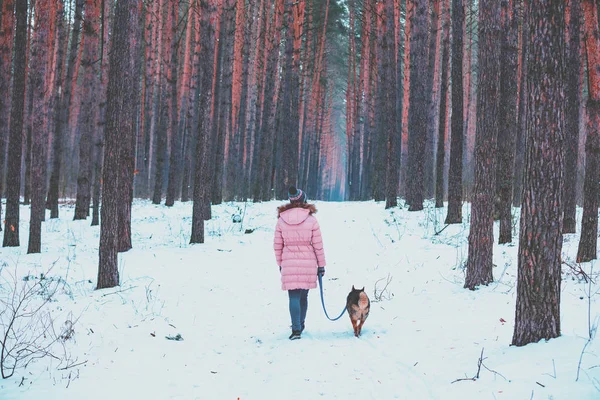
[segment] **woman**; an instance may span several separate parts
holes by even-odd
[[[291,185],[288,195],[290,203],[278,207],[278,219],[275,230],[274,244],[275,256],[280,269],[283,290],[287,290],[289,295],[289,308],[292,325],[292,333],[289,338],[290,340],[299,339],[304,328],[308,302],[308,290],[317,287],[317,274],[324,275],[326,265],[321,234],[318,222],[315,217],[316,209],[313,204],[307,204],[306,194],[301,190]]]

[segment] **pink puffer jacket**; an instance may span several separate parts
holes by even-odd
[[[275,229],[274,244],[275,255],[277,263],[281,268],[282,290],[305,289],[317,288],[317,267],[326,267],[322,237],[317,219],[312,214],[317,211],[311,204],[303,207],[295,207],[288,205],[280,208],[280,215]]]

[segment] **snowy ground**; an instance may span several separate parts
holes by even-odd
[[[61,218],[43,223],[42,255],[26,255],[29,208],[22,206],[21,248],[0,248],[0,299],[6,300],[11,287],[35,283],[43,273],[47,282],[58,284],[58,292],[47,306],[59,333],[66,321],[75,321],[74,334],[52,348],[62,361],[46,357],[16,371],[14,377],[0,381],[0,399],[303,399],[600,399],[600,338],[591,342],[582,357],[579,380],[575,379],[588,333],[588,313],[594,326],[600,315],[600,295],[593,295],[588,308],[589,286],[565,265],[563,277],[561,313],[562,337],[519,348],[510,346],[514,320],[517,245],[495,246],[494,284],[472,292],[462,288],[467,247],[468,222],[442,230],[445,211],[428,207],[422,212],[410,213],[404,209],[385,211],[382,203],[316,203],[326,251],[325,301],[330,315],[339,314],[352,285],[364,287],[372,300],[371,311],[360,339],[354,338],[348,317],[330,323],[322,312],[318,289],[310,292],[306,331],[300,341],[289,341],[290,326],[286,292],[280,291],[279,274],[271,247],[277,202],[224,204],[213,208],[214,218],[207,223],[207,243],[188,246],[192,204],[177,204],[172,209],[136,200],[133,211],[133,249],[120,256],[121,288],[94,291],[97,271],[99,227],[89,227],[89,221],[72,221],[74,206],[62,205]],[[565,235],[564,260],[573,263],[577,248],[578,235]],[[231,223],[231,215],[240,211],[244,216],[243,225]],[[484,358],[477,380],[455,380],[475,377],[481,352]],[[166,340],[180,333],[182,341]],[[590,273],[590,263],[580,265]]]

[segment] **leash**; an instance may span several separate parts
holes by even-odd
[[[321,301],[323,309],[327,318],[332,321],[336,321],[336,320],[340,319],[346,310],[345,306],[344,308],[338,317],[332,319],[328,314],[324,303],[323,289],[322,282],[322,275],[318,273],[318,278],[320,293]]]

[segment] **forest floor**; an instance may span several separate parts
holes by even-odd
[[[63,336],[46,349],[51,355],[17,368],[12,378],[0,380],[0,399],[243,399],[416,399],[600,399],[600,338],[586,342],[600,320],[600,284],[587,282],[587,274],[597,278],[600,266],[574,263],[579,234],[564,235],[561,310],[561,337],[518,348],[511,345],[515,314],[518,236],[509,245],[494,245],[494,282],[475,291],[463,289],[468,244],[469,206],[465,204],[463,224],[444,227],[445,209],[436,209],[428,202],[424,211],[409,213],[404,207],[386,211],[382,202],[316,202],[327,262],[324,284],[325,303],[331,317],[341,312],[351,286],[364,287],[371,300],[371,311],[360,338],[354,338],[348,317],[331,323],[324,317],[318,290],[310,290],[306,328],[301,340],[289,341],[290,327],[287,293],[280,289],[280,279],[272,248],[277,203],[228,203],[213,207],[213,219],[206,223],[206,244],[189,245],[192,203],[178,204],[171,208],[135,200],[132,213],[133,249],[119,256],[121,287],[96,291],[99,227],[89,227],[89,221],[72,221],[74,205],[61,205],[60,218],[43,223],[42,254],[27,255],[29,207],[21,206],[21,248],[0,248],[0,302],[13,304],[25,288],[35,288],[21,314],[42,305],[33,318],[25,316],[12,326],[15,332],[43,332],[43,322],[51,320],[54,327],[41,337],[27,336],[42,348],[53,338]],[[13,308],[0,310],[0,335],[6,331]],[[233,223],[231,216],[240,213],[243,223]]]

